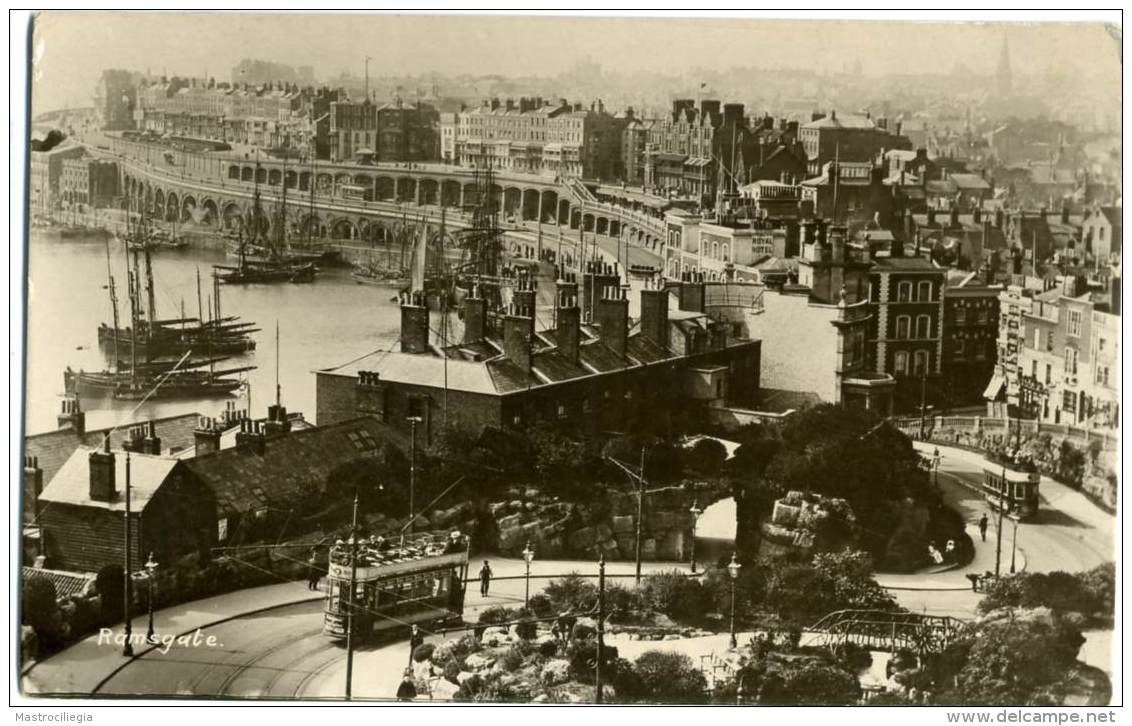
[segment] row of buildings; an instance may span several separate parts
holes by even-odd
[[[34,218],[44,218],[56,216],[64,210],[83,211],[88,207],[100,207],[111,206],[119,193],[119,178],[117,166],[114,162],[94,158],[79,145],[64,144],[45,151],[30,151],[28,185],[30,215]]]

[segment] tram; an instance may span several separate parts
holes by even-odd
[[[983,496],[994,510],[1005,507],[1006,514],[1017,519],[1025,519],[1037,513],[1039,504],[1039,495],[1040,475],[1036,472],[1017,471],[994,463],[988,463],[983,468],[984,479],[982,485]]]
[[[329,592],[324,605],[324,635],[332,639],[345,639],[350,618],[350,581],[355,581],[355,596],[353,600],[353,634],[363,638],[405,628],[414,623],[441,623],[461,620],[468,568],[468,539],[456,533],[421,535],[402,542],[385,543],[376,538],[359,540],[356,549],[358,559],[356,569],[351,565],[351,551],[355,548],[341,542],[331,550],[328,567]]]

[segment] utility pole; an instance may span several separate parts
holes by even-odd
[[[644,476],[645,466],[645,456],[646,448],[642,445],[639,474],[637,485],[635,535],[635,583],[639,588],[641,581],[642,560],[641,553],[642,525],[642,506],[643,492],[645,484]]]
[[[413,532],[413,522],[415,518],[415,486],[416,464],[415,454],[416,444],[416,431],[417,425],[422,419],[418,416],[411,416],[409,419],[411,430],[410,461],[410,477],[409,500],[409,520],[407,530],[410,536]]]
[[[1005,499],[1005,494],[1007,483],[1007,470],[1005,464],[1002,468],[1002,480],[999,489],[999,514],[996,535],[996,549],[995,572],[996,579],[1000,575],[1002,540],[1002,527],[1004,519],[1006,506]]]
[[[369,99],[369,79],[368,68],[371,57],[365,55],[365,71],[364,92],[365,100],[368,101]]]
[[[124,542],[125,546],[124,565],[124,636],[123,657],[133,657],[134,653],[131,642],[132,628],[130,608],[132,597],[132,586],[130,570],[130,553],[131,545],[130,526],[131,466],[130,453],[127,449],[125,467],[125,481]],[[110,448],[110,439],[108,433],[105,439],[105,449],[109,454]]]
[[[347,599],[347,623],[346,644],[347,648],[345,696],[346,701],[352,699],[352,691],[354,619],[354,600],[356,593],[357,555],[357,526],[358,504],[358,493],[355,489],[350,544],[351,570],[349,592]]]
[[[926,367],[921,374],[921,391],[920,414],[920,439],[923,440],[926,438],[926,384],[927,372]]]
[[[600,555],[599,564],[598,604],[597,621],[597,651],[595,669],[595,704],[603,704],[602,665],[604,650],[604,604],[605,582],[605,559],[604,553]]]

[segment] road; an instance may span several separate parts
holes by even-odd
[[[322,603],[309,601],[239,618],[204,629],[204,634],[214,636],[216,646],[187,647],[174,645],[168,652],[153,650],[133,660],[102,684],[96,693],[118,695],[188,695],[239,698],[342,698],[344,694],[346,658],[344,645],[322,636]],[[356,698],[393,698],[408,660],[408,643],[402,639],[396,642],[361,645],[355,652],[353,693]],[[478,612],[489,605],[522,606],[525,587],[522,560],[491,558],[491,566],[496,575],[488,597],[480,597],[477,583],[469,584],[464,619],[475,622]],[[540,592],[550,580],[547,576],[579,571],[596,574],[596,564],[587,562],[536,561],[532,566],[531,593]],[[633,562],[608,563],[607,572],[613,581],[632,583]],[[643,573],[683,567],[673,563],[644,563]],[[461,632],[445,636],[430,633],[428,642],[438,642],[445,637],[460,637]]]

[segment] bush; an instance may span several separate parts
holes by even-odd
[[[593,583],[576,573],[572,573],[560,579],[551,581],[545,589],[545,594],[552,606],[552,613],[571,612],[576,613],[589,612],[596,606],[597,596],[597,588]]]
[[[554,606],[548,596],[539,592],[529,598],[526,607],[536,618],[544,618],[549,617],[555,614]]]
[[[413,658],[414,662],[424,662],[431,659],[435,650],[435,645],[428,643],[424,643],[416,648],[413,653]]]
[[[537,622],[528,616],[520,620],[515,627],[515,632],[518,637],[524,640],[533,640],[537,635]]]
[[[538,644],[538,652],[540,656],[547,658],[552,658],[557,655],[558,649],[558,640],[548,640]]]
[[[455,701],[470,702],[512,702],[518,700],[519,694],[509,685],[502,682],[501,673],[490,673],[486,675],[476,674],[467,679],[460,687],[454,696]]]
[[[702,584],[696,579],[673,571],[653,574],[646,577],[641,584],[641,596],[647,606],[678,621],[698,621],[709,608],[709,599]]]
[[[507,672],[512,672],[517,670],[522,667],[524,661],[524,657],[521,651],[517,648],[513,646],[504,653],[498,660],[498,666],[503,670]]]
[[[635,699],[651,703],[674,704],[702,704],[707,702],[706,692],[707,684],[702,672],[697,668],[691,658],[681,653],[658,651],[648,651],[640,656],[632,666],[632,670],[636,677],[633,681],[640,689],[640,694]],[[626,676],[626,682],[632,680]]]
[[[516,611],[512,609],[496,605],[487,608],[481,612],[478,618],[478,624],[483,625],[498,625],[502,623],[506,623],[516,619]]]
[[[573,679],[591,685],[594,681],[595,669],[597,661],[597,644],[595,639],[573,641],[567,648],[566,659],[570,665],[570,674]],[[606,645],[603,649],[603,665],[607,666],[616,660],[618,656],[617,648]]]
[[[586,623],[576,623],[573,627],[571,633],[571,638],[576,641],[583,641],[591,639],[596,636],[596,629],[592,626]]]
[[[702,438],[693,445],[686,455],[686,463],[691,470],[700,474],[712,477],[717,476],[722,469],[727,458],[727,452],[725,446],[717,440],[712,438]]]

